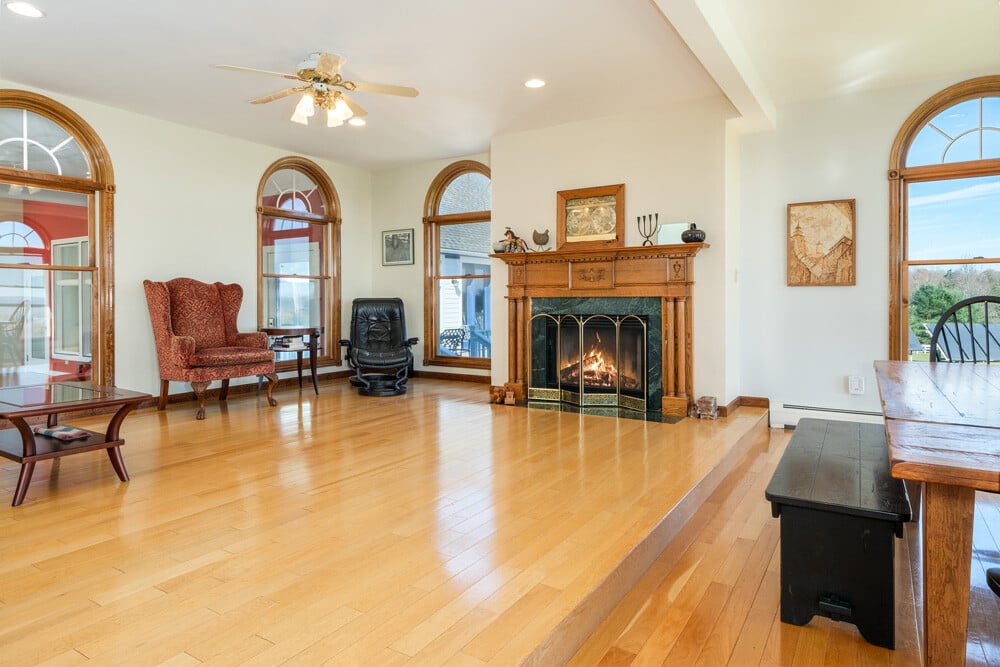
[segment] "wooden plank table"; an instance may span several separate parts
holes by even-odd
[[[892,476],[923,483],[921,522],[923,548],[924,652],[926,665],[965,665],[975,490],[1000,492],[1000,365],[879,361],[874,363],[884,416]]]

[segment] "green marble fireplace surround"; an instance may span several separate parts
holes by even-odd
[[[589,404],[621,407],[655,413],[661,413],[662,383],[662,326],[661,299],[649,297],[593,297],[547,298],[533,298],[531,308],[532,323],[531,330],[531,339],[529,400],[549,396],[551,400],[559,400],[548,378],[551,371],[547,366],[547,334],[541,317],[535,317],[542,314],[554,316],[569,315],[579,316],[602,315],[617,317],[634,316],[642,320],[645,326],[645,391],[641,406],[627,395],[619,402],[612,402],[616,398],[608,394],[595,394],[589,399],[597,402]],[[588,404],[579,400],[573,387],[563,386],[563,400],[582,405]]]

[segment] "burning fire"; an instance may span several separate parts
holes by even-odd
[[[560,376],[561,382],[569,384],[578,384],[582,367],[584,385],[589,387],[608,388],[615,388],[618,384],[619,371],[611,361],[605,359],[602,349],[602,343],[599,333],[595,332],[596,341],[590,351],[584,355],[581,360],[566,364],[560,369]],[[631,389],[638,388],[639,383],[636,379],[623,374],[621,384],[622,389]]]

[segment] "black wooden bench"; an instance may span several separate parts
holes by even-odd
[[[772,515],[780,518],[781,565],[781,621],[804,626],[817,614],[855,624],[867,642],[889,648],[895,648],[894,539],[902,537],[903,523],[911,519],[910,505],[903,482],[890,476],[887,445],[883,425],[814,419],[801,419],[764,494],[772,505]]]

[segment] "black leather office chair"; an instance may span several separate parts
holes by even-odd
[[[940,317],[933,330],[930,347],[930,362],[969,363],[992,363],[995,357],[1000,361],[1000,309],[1000,296],[977,296],[960,301],[952,306]],[[989,568],[986,574],[987,584],[994,593],[1000,596],[1000,568]],[[991,325],[991,319],[996,321]]]
[[[418,338],[407,338],[403,302],[398,298],[358,298],[353,300],[350,333],[350,339],[339,340],[339,345],[346,347],[346,362],[356,372],[350,383],[358,387],[360,395],[389,396],[404,393],[413,361],[412,346],[418,342]]]

